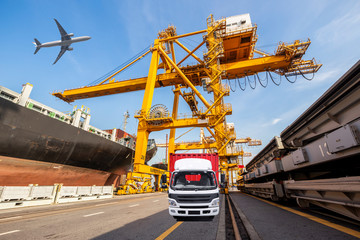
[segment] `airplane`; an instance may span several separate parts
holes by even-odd
[[[84,41],[91,39],[91,37],[87,36],[86,36],[71,38],[75,35],[73,33],[67,34],[67,33],[55,18],[54,18],[61,35],[61,40],[49,42],[41,44],[39,40],[35,38],[34,37],[35,42],[32,42],[36,45],[36,49],[34,53],[35,54],[41,49],[39,48],[46,47],[61,46],[61,49],[54,63],[52,64],[55,64],[62,56],[66,51],[71,51],[74,49],[70,46],[72,43]]]

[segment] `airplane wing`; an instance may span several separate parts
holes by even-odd
[[[61,36],[61,41],[67,40],[71,40],[70,36],[68,36],[67,32],[66,32],[56,19],[54,19],[60,32]]]
[[[67,46],[62,46],[60,51],[54,63],[52,64],[55,64],[62,56],[66,51],[67,50]]]

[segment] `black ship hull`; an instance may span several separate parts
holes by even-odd
[[[57,164],[76,167],[98,171],[111,173],[120,175],[125,174],[130,168],[135,149],[131,148],[71,125],[43,114],[19,105],[10,101],[0,98],[0,155],[19,159],[32,160],[44,163]],[[156,152],[156,147],[148,151],[147,157],[148,161]],[[3,181],[0,185],[7,185]]]

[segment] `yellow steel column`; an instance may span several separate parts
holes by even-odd
[[[140,115],[137,134],[136,146],[135,150],[134,169],[135,173],[139,171],[141,165],[145,163],[145,159],[146,153],[149,134],[150,133],[147,129],[147,124],[145,119],[148,112],[151,107],[156,79],[159,61],[159,54],[158,50],[159,46],[159,41],[157,38],[154,42],[154,46],[152,49],[152,56],[146,86]]]
[[[174,91],[174,97],[173,110],[172,115],[173,119],[177,119],[178,107],[179,100],[180,90],[179,86],[177,84],[177,88]],[[174,128],[172,129],[170,129],[169,146],[168,149],[168,159],[170,159],[170,153],[175,153],[175,135],[176,129]],[[169,163],[168,165],[168,171],[169,169]]]
[[[168,161],[167,169],[169,172],[169,167],[170,153],[175,153],[175,137],[176,129],[174,128],[170,130],[169,142],[168,149],[168,155],[167,157]],[[178,106],[179,100],[180,90],[181,90],[179,85],[175,85],[174,96],[173,109],[172,113],[172,117],[173,119],[177,119],[178,110]],[[173,61],[176,63],[176,61],[173,43],[174,42],[170,41],[171,52]]]
[[[224,103],[223,98],[224,94],[222,94],[221,87],[221,77],[220,79],[221,71],[218,57],[223,53],[222,40],[219,35],[221,28],[225,26],[225,22],[221,21],[219,22],[215,22],[211,14],[207,21],[207,32],[206,39],[208,51],[204,56],[204,59],[207,64],[208,68],[208,74],[211,79],[210,86],[213,90],[214,101],[213,108],[211,112],[215,114],[215,118],[213,118],[213,122],[214,126],[216,143],[219,156],[220,166],[221,171],[226,173],[226,178],[228,182],[229,180],[228,164],[226,154],[226,145],[229,141],[229,140],[225,133],[225,122],[223,110]],[[217,30],[219,33],[215,34]]]

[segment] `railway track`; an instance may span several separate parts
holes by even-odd
[[[230,196],[231,195],[226,195],[225,198],[226,202],[225,203],[225,212],[226,220],[225,218],[226,234],[226,239],[233,240],[253,240],[260,239],[257,235],[253,228],[247,220],[246,218],[240,210],[234,204]]]

